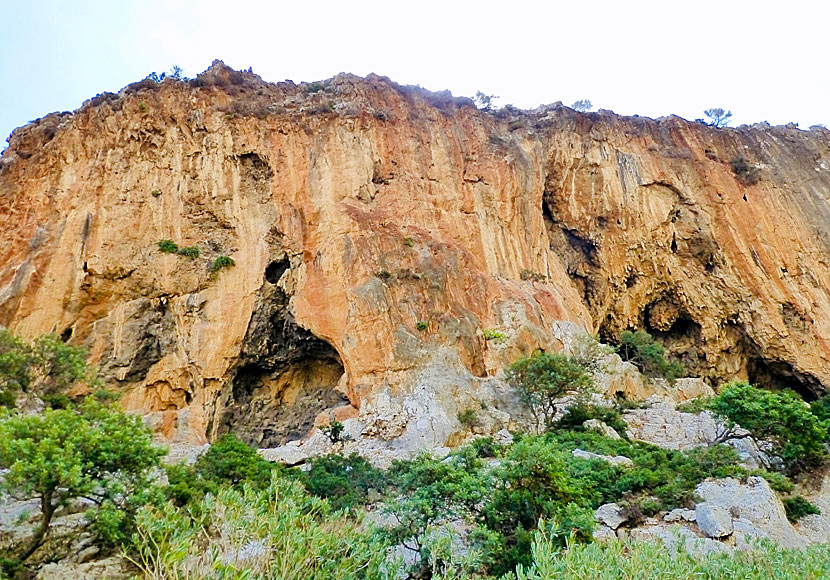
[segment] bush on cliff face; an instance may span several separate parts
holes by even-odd
[[[33,535],[13,556],[24,562],[43,544],[55,512],[74,499],[84,497],[98,506],[89,514],[96,532],[103,532],[104,540],[118,541],[128,535],[133,516],[138,507],[149,500],[150,471],[157,466],[164,451],[153,446],[151,432],[144,427],[140,418],[100,404],[90,399],[76,409],[47,410],[41,415],[15,416],[7,413],[0,418],[0,468],[8,469],[0,487],[17,499],[38,499],[42,515]]]
[[[741,437],[736,431],[736,425],[746,429],[753,440],[762,444],[765,440],[771,446],[768,452],[780,460],[786,472],[792,473],[823,464],[828,455],[825,445],[828,435],[828,425],[813,413],[808,405],[792,391],[777,392],[760,389],[742,381],[733,381],[724,386],[721,391],[709,404],[709,409],[727,421],[722,440]]]
[[[583,393],[595,387],[593,379],[586,369],[572,358],[561,353],[549,353],[537,351],[531,357],[518,360],[507,369],[505,375],[506,381],[517,389],[522,400],[529,408],[537,422],[537,426],[550,431],[554,426],[557,413],[560,405],[559,400],[569,392]]]
[[[620,356],[625,360],[633,363],[645,374],[653,377],[657,376],[666,378],[669,382],[673,382],[685,374],[685,369],[678,361],[669,361],[666,357],[665,348],[654,340],[650,334],[642,330],[638,330],[634,332],[628,330],[621,333],[619,340],[620,344],[619,351]]]

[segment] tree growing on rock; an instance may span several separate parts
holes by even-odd
[[[720,438],[723,442],[731,439],[748,437],[760,444],[767,442],[769,446],[768,452],[779,459],[786,472],[793,473],[819,465],[827,460],[828,454],[825,444],[828,434],[828,425],[813,413],[808,405],[792,391],[771,391],[760,389],[742,381],[734,381],[727,384],[709,404],[709,409],[724,421],[725,428]],[[738,426],[746,430],[748,434],[741,433]]]
[[[152,435],[139,418],[89,399],[76,409],[48,409],[41,415],[0,415],[0,468],[7,469],[0,488],[18,500],[37,499],[40,504],[40,519],[33,535],[13,557],[22,562],[31,556],[44,542],[55,513],[75,499],[84,498],[94,503],[105,516],[97,521],[110,527],[110,532],[125,525],[138,507],[145,502],[151,470],[159,465],[159,459],[166,452],[152,444]]]
[[[618,352],[623,359],[636,365],[643,374],[665,378],[671,383],[685,374],[685,370],[679,362],[666,359],[666,351],[664,347],[655,341],[649,333],[643,330],[638,330],[634,332],[626,330],[622,332],[619,339],[620,345]]]
[[[731,111],[726,111],[722,108],[709,108],[704,111],[704,115],[708,118],[708,125],[718,128],[726,127],[727,126],[732,115]]]
[[[537,351],[530,357],[521,359],[512,364],[506,371],[506,380],[517,389],[522,400],[528,406],[536,421],[538,427],[543,426],[545,430],[551,430],[554,426],[562,397],[571,392],[584,393],[594,387],[594,380],[584,367],[571,357],[560,353],[549,353]]]

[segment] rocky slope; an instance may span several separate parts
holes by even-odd
[[[404,438],[419,421],[433,421],[433,444],[447,444],[456,416],[444,410],[478,397],[506,405],[495,376],[504,365],[537,347],[559,348],[555,321],[570,321],[610,339],[627,327],[647,328],[709,384],[738,377],[815,396],[830,384],[830,131],[765,126],[718,129],[672,117],[658,120],[574,111],[557,104],[532,111],[478,111],[469,100],[397,85],[382,77],[339,76],[315,85],[268,84],[252,73],[234,71],[217,62],[194,81],[141,82],[95,98],[73,113],[52,114],[14,132],[0,162],[0,323],[28,336],[54,331],[72,343],[87,345],[105,376],[125,392],[124,405],[149,415],[166,438],[202,442],[230,429],[261,446],[275,446],[303,436],[321,411],[343,419],[374,412],[374,434]],[[160,252],[156,245],[162,238],[201,249],[197,259]],[[225,254],[236,264],[211,273],[212,261]],[[486,340],[484,330],[499,331],[505,340]]]

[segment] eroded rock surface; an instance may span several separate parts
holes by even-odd
[[[167,439],[201,443],[231,429],[257,445],[276,446],[302,437],[323,412],[365,416],[388,393],[388,422],[376,421],[379,435],[396,433],[412,444],[445,445],[464,438],[452,412],[405,403],[419,389],[441,404],[445,387],[458,393],[494,378],[505,365],[537,348],[561,349],[553,324],[562,319],[609,339],[628,327],[646,328],[708,384],[741,376],[766,386],[791,386],[810,397],[830,386],[830,132],[761,126],[719,130],[673,117],[657,120],[578,112],[556,105],[529,111],[478,112],[469,100],[400,86],[382,77],[339,75],[312,89],[289,82],[274,84],[217,63],[193,82],[136,83],[117,95],[101,94],[72,114],[53,114],[14,132],[0,162],[0,323],[28,337],[53,330],[71,343],[88,346],[107,379],[124,391],[124,406],[146,414]],[[637,393],[645,384],[620,360],[609,391]],[[740,156],[759,169],[760,183],[747,186],[732,172],[730,161]],[[201,250],[197,258],[159,252],[157,242],[166,239]],[[446,354],[451,380],[429,371],[438,351]],[[220,256],[231,256],[236,265],[211,272],[211,265]],[[504,428],[505,417],[493,413],[484,431]],[[496,330],[502,338],[486,340],[484,330]]]

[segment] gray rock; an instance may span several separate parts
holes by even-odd
[[[601,542],[605,541],[616,540],[617,536],[614,530],[609,527],[605,525],[601,525],[593,532],[593,539],[596,541]]]
[[[622,513],[622,509],[617,503],[609,503],[601,506],[596,510],[594,515],[596,520],[597,520],[612,530],[616,530],[621,524],[625,522],[627,518]]]
[[[695,510],[696,522],[703,533],[710,538],[723,538],[733,534],[733,528],[732,517],[729,511],[718,505],[705,502],[697,505]]]
[[[663,517],[664,521],[669,522],[677,522],[683,520],[683,521],[692,522],[696,520],[695,510],[686,509],[682,508],[678,508],[670,512]]]
[[[620,435],[616,430],[605,423],[597,419],[589,419],[582,424],[588,430],[596,431],[612,439],[617,440],[621,439]]]
[[[623,467],[633,467],[634,463],[630,458],[623,456],[610,456],[597,454],[576,448],[572,452],[573,457],[591,460],[600,460],[605,461],[613,465]]]

